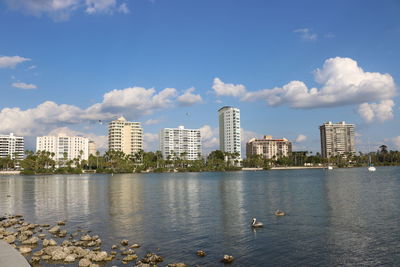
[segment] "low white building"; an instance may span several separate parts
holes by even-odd
[[[253,138],[248,141],[246,145],[246,155],[248,158],[254,155],[262,155],[263,158],[268,159],[278,158],[285,157],[289,156],[292,151],[292,146],[291,142],[284,138],[280,139],[272,139],[272,136],[265,135],[263,139],[259,139]]]
[[[71,160],[75,159],[88,160],[89,154],[89,139],[84,137],[76,136],[72,136],[61,135],[57,136],[45,136],[37,137],[36,142],[36,151],[46,151],[54,154],[53,160],[62,160],[64,159]]]
[[[160,149],[162,153],[164,159],[173,159],[177,157],[182,158],[189,160],[196,160],[200,158],[201,154],[201,134],[199,129],[185,129],[184,126],[180,126],[177,128],[165,128],[161,130],[159,135],[160,141]]]
[[[0,135],[0,158],[3,158],[8,156],[12,159],[22,160],[24,157],[24,137],[20,137],[16,136],[15,137],[13,133],[8,134],[10,135]]]

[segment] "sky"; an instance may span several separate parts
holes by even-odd
[[[163,128],[171,128],[183,125],[187,128],[201,129],[204,153],[218,149],[218,109],[224,106],[234,106],[241,110],[242,152],[248,139],[271,135],[275,138],[286,138],[293,142],[294,150],[320,151],[319,126],[327,121],[352,123],[356,124],[356,151],[377,150],[382,143],[392,150],[400,150],[400,110],[398,90],[400,78],[400,2],[396,0],[371,1],[367,0],[339,1],[189,0],[0,0],[0,134],[12,133],[25,137],[27,149],[35,150],[35,136],[62,133],[87,136],[96,142],[100,150],[107,149],[107,123],[120,116],[143,123],[145,152],[158,150],[158,133]]]

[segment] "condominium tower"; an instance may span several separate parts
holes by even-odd
[[[36,138],[36,151],[46,151],[54,154],[53,160],[71,160],[75,159],[88,160],[89,154],[89,139],[85,137],[77,136],[69,136],[61,134],[57,136],[41,136]]]
[[[201,135],[199,129],[185,129],[184,126],[180,126],[177,128],[165,128],[161,130],[159,135],[160,141],[160,149],[162,153],[164,159],[172,158],[171,159],[178,157],[183,158],[189,160],[194,160],[198,159],[201,155]]]
[[[327,158],[333,157],[337,155],[341,155],[347,153],[355,153],[355,124],[347,124],[343,121],[338,123],[333,123],[329,121],[320,126],[321,151],[322,157]]]
[[[0,135],[0,158],[4,158],[8,156],[12,159],[22,160],[24,157],[24,138],[22,137],[15,136],[13,135],[15,134],[11,133],[8,135]]]
[[[219,136],[220,150],[224,152],[234,153],[238,153],[241,159],[241,140],[240,117],[240,109],[228,106],[225,106],[218,110],[219,118]]]
[[[292,151],[292,143],[285,138],[279,139],[272,139],[272,136],[264,136],[264,139],[259,139],[253,138],[248,141],[246,145],[246,154],[247,158],[248,158],[254,155],[260,155],[266,159],[276,159],[289,156]]]
[[[143,129],[141,126],[140,122],[129,122],[122,116],[116,120],[109,122],[109,133],[108,137],[109,145],[109,150],[121,151],[128,155],[133,155],[139,151],[143,149]]]

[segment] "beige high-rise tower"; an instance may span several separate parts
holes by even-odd
[[[339,155],[350,153],[355,154],[355,124],[347,124],[343,121],[338,123],[327,122],[320,126],[321,150],[322,157],[327,158],[333,157]]]
[[[143,130],[141,126],[140,122],[129,122],[122,116],[116,120],[109,122],[109,150],[121,151],[128,155],[133,155],[138,151],[143,149]]]

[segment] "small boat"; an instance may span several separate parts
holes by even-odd
[[[277,216],[285,216],[285,212],[278,210],[275,212],[276,217]]]
[[[376,169],[374,166],[369,166],[368,169],[368,171],[372,172],[377,170]]]
[[[332,166],[328,166],[327,170],[328,169],[329,170],[333,170],[333,167]]]
[[[253,218],[252,221],[251,225],[254,229],[255,228],[263,227],[263,223],[259,222],[256,221],[256,218]]]

